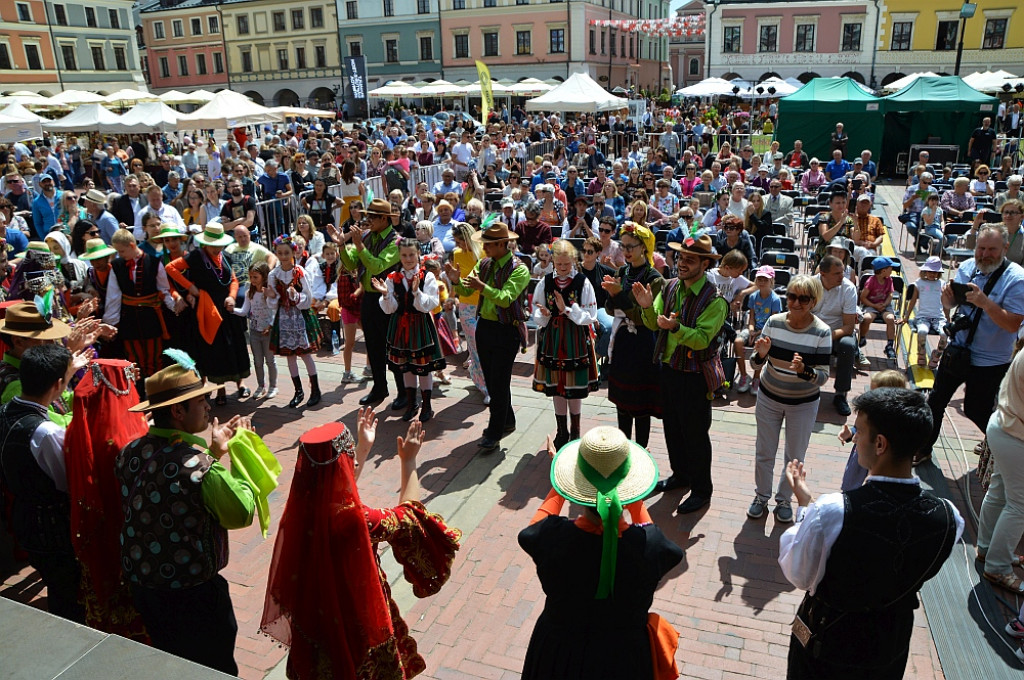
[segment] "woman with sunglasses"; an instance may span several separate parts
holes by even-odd
[[[86,213],[84,208],[79,205],[77,195],[72,191],[67,191],[61,194],[60,205],[57,213],[55,226],[58,226],[63,233],[70,234],[76,223],[80,220],[86,218]]]
[[[86,244],[89,239],[101,238],[101,233],[99,227],[89,219],[83,218],[77,222],[71,230],[70,241],[70,247],[73,255],[77,257],[86,252]]]
[[[755,497],[747,511],[748,518],[759,519],[765,516],[771,495],[780,434],[784,422],[786,433],[785,451],[780,480],[775,495],[776,504],[774,510],[776,522],[788,524],[794,519],[791,503],[792,489],[785,475],[786,466],[793,460],[803,461],[818,411],[821,387],[828,381],[832,342],[831,327],[810,313],[825,292],[819,279],[805,275],[797,275],[787,287],[787,311],[773,315],[766,321],[761,334],[755,343],[754,367],[762,367],[761,380],[755,410],[757,429],[755,475]]]
[[[606,206],[612,208],[615,213],[618,222],[622,222],[625,216],[626,208],[626,201],[620,194],[616,183],[617,181],[609,178],[604,184],[601,192],[605,199]]]
[[[975,173],[977,177],[970,182],[970,191],[975,197],[980,196],[989,196],[994,197],[994,182],[990,179],[991,173],[989,166],[982,164],[977,167]]]
[[[697,187],[702,184],[702,180],[698,178],[696,165],[692,163],[688,163],[685,167],[684,176],[680,181],[680,185],[682,193],[685,198],[690,198]]]

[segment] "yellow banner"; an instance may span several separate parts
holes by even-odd
[[[482,61],[476,61],[481,93],[481,120],[486,126],[489,112],[494,108],[492,88],[491,87],[491,78],[487,67]]]

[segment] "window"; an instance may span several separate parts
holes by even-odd
[[[491,8],[496,7],[496,0],[484,0],[484,7],[487,8]]]
[[[777,52],[778,48],[778,25],[761,25],[759,33],[759,43],[758,52]]]
[[[891,46],[890,50],[897,51],[903,51],[910,50],[911,44],[911,38],[913,23],[906,20],[906,22],[894,22],[893,27]]]
[[[394,0],[383,0],[383,15],[386,17],[394,17]]]
[[[861,46],[862,24],[857,23],[855,24],[846,24],[843,26],[842,51],[861,51]]]
[[[417,14],[428,14],[431,12],[430,5],[430,0],[417,0]]]
[[[622,34],[621,39],[621,46],[620,55],[625,58],[626,54],[626,36]],[[560,1],[562,0],[557,0]]]
[[[499,52],[499,39],[498,32],[485,32],[483,35],[483,56],[487,57],[498,56]]]
[[[30,8],[27,3],[17,3],[18,20],[22,22],[31,22],[32,20]]]
[[[428,36],[421,36],[419,39],[420,61],[433,61],[432,37]]]
[[[96,18],[95,9],[91,7],[85,7],[86,26],[91,27],[97,27],[97,23]]]
[[[614,30],[611,29],[609,43],[610,41],[610,53],[612,57],[618,56],[617,55],[616,38],[616,34]]]
[[[90,48],[94,69],[101,71],[105,70],[105,64],[103,47],[100,45],[92,45]]]
[[[167,57],[159,57],[159,63],[160,77],[165,79],[170,77],[169,65]]]
[[[237,18],[237,33],[240,35],[246,35],[250,33],[248,15],[239,15]]]
[[[114,46],[115,65],[117,70],[120,71],[124,71],[128,70],[127,65],[126,48],[122,46]]]
[[[565,29],[560,28],[558,29],[550,29],[549,36],[550,47],[549,49],[550,53],[565,53]],[[623,49],[625,43],[623,41]]]
[[[253,70],[252,54],[251,51],[242,51],[241,53],[242,71],[245,73],[251,73]]]
[[[286,31],[285,14],[283,11],[272,12],[272,18],[273,30],[278,33],[282,33]]]
[[[57,25],[64,26],[68,25],[66,13],[66,9],[64,5],[54,5],[54,11],[55,21]]]
[[[323,9],[320,7],[312,7],[310,10],[310,22],[311,28],[323,28],[324,24],[324,20]]]
[[[214,73],[219,74],[224,72],[224,66],[223,57],[222,53],[218,52],[213,54],[214,69]]]
[[[796,35],[795,52],[813,52],[815,49],[815,30],[816,26],[813,24],[801,24],[796,26]]]
[[[602,30],[600,34],[601,40],[600,38],[601,51],[601,55],[606,54],[606,32]]]
[[[190,25],[191,35],[196,36],[202,35],[202,23],[201,18],[191,18]]]
[[[326,49],[324,45],[316,45],[314,48],[315,68],[326,68]]]
[[[296,47],[296,69],[304,69],[307,67],[306,60],[306,53],[304,47]]]
[[[516,5],[527,5],[529,4],[529,0],[516,0]]]
[[[1007,25],[1007,18],[1000,18],[998,19],[988,19],[986,23],[982,48],[985,49],[1000,49],[1004,47],[1005,36]]]
[[[589,54],[596,54],[596,33],[594,29],[589,29]]]
[[[179,55],[177,59],[178,63],[178,68],[179,76],[189,76],[188,64],[188,60],[186,55]]]
[[[741,50],[741,26],[725,26],[723,29],[723,46],[722,51],[725,53],[739,53]]]
[[[353,41],[349,43],[349,52],[350,56],[362,56],[361,47],[361,42]]]
[[[283,71],[287,71],[289,69],[288,52],[286,48],[282,48],[277,50],[277,54],[278,66],[279,70]]]
[[[64,67],[64,69],[72,71],[77,70],[76,53],[76,49],[74,44],[61,44],[61,51]]]
[[[291,22],[293,30],[299,30],[304,28],[304,14],[302,9],[292,9],[291,12]]]
[[[172,36],[176,38],[183,37],[184,34],[183,29],[183,20],[172,20]]]
[[[8,50],[8,45],[5,43],[0,43],[0,70],[11,70],[13,66],[11,61],[10,54]]]
[[[163,22],[159,21],[153,23],[154,39],[165,39],[165,28]]]
[[[215,15],[208,16],[208,33],[212,34],[216,34],[220,33],[219,17]]]
[[[465,0],[453,0],[453,10],[462,10],[466,9],[466,4]]]
[[[531,31],[516,31],[516,53],[519,55],[527,55],[532,53],[531,36]]]
[[[399,59],[397,39],[387,39],[385,42],[385,61],[388,63],[398,63]]]
[[[118,11],[115,9],[108,9],[108,15],[111,28],[118,29],[120,28],[120,17]]]
[[[631,35],[629,39],[629,58],[632,59],[634,58],[634,37]]]
[[[698,58],[690,58],[688,66],[688,73],[692,76],[696,76],[700,74],[700,62]]]
[[[469,42],[468,35],[464,34],[454,35],[455,49],[455,58],[469,58]]]
[[[956,46],[958,31],[958,21],[953,20],[951,21],[939,21],[937,30],[935,50],[944,51],[954,50]]]
[[[346,15],[347,19],[351,20],[358,19],[358,3],[354,0],[348,0],[346,3]]]
[[[196,62],[196,75],[207,75],[207,65],[206,58],[205,54],[196,54],[195,60]]]

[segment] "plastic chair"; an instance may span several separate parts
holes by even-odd
[[[798,271],[800,267],[800,256],[794,252],[767,251],[762,253],[759,261],[762,266],[767,265],[777,269],[784,268],[789,270],[794,273]]]
[[[796,243],[794,239],[786,236],[776,235],[766,236],[761,240],[761,248],[763,252],[772,251],[792,253],[796,253]]]

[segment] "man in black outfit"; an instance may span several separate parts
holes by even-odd
[[[119,223],[130,230],[135,223],[135,217],[138,211],[145,205],[145,201],[141,198],[140,185],[137,177],[130,175],[123,180],[124,193],[112,202],[110,210]]]
[[[981,127],[975,129],[969,138],[967,154],[972,163],[972,169],[980,164],[988,164],[992,157],[993,146],[996,140],[996,132],[991,126],[991,117],[984,117]]]

